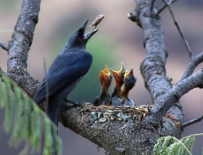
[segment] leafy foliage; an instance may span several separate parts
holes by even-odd
[[[29,147],[33,146],[32,147],[32,153],[41,151],[44,155],[48,155],[53,154],[54,149],[53,145],[54,141],[52,135],[51,136],[52,131],[50,130],[54,129],[53,133],[56,138],[56,151],[60,154],[62,142],[60,138],[57,135],[57,128],[46,115],[43,111],[41,111],[31,98],[14,82],[4,74],[0,72],[1,79],[0,84],[0,108],[5,108],[5,113],[4,128],[6,132],[11,132],[12,134],[9,144],[13,146],[17,146],[23,141],[26,143],[25,148],[22,152],[29,152]]]
[[[158,139],[157,143],[154,147],[153,151],[153,155],[192,155],[191,151],[192,151],[193,146],[195,138],[195,136],[202,136],[203,134],[203,133],[199,134],[193,134],[186,137],[184,137],[180,140],[177,139],[177,138],[170,136],[162,137]]]

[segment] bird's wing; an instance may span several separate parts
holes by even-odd
[[[81,52],[69,52],[66,54],[59,55],[52,64],[48,72],[43,80],[41,85],[34,99],[36,103],[39,103],[46,99],[46,84],[48,87],[48,95],[49,97],[54,94],[66,87],[67,87],[68,90],[68,87],[79,79],[87,73],[92,63],[92,55],[88,53],[83,51]]]

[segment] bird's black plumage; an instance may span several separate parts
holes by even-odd
[[[38,104],[47,99],[45,98],[48,97],[47,115],[57,126],[58,124],[58,118],[59,106],[66,100],[70,92],[74,89],[76,85],[81,79],[88,71],[92,63],[92,55],[86,51],[86,44],[92,35],[98,31],[99,30],[93,29],[90,33],[84,34],[86,26],[88,21],[86,21],[83,26],[70,37],[65,46],[65,47],[57,57],[54,61],[50,67],[43,80],[42,81],[41,85],[34,98],[34,101]],[[48,88],[48,92],[46,91]]]
[[[34,100],[35,100],[36,103],[40,103],[46,99],[46,83],[48,87],[48,95],[49,97],[53,95],[64,88],[68,87],[82,77],[87,73],[92,63],[92,58],[91,54],[90,54],[84,50],[77,51],[73,50],[71,50],[67,53],[61,54],[55,59],[53,63],[42,82],[42,83]]]

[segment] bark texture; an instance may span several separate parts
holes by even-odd
[[[179,100],[168,101],[172,103],[170,106],[164,106],[164,101],[166,100],[166,96],[170,93],[171,89],[171,78],[166,76],[166,71],[165,67],[167,56],[167,52],[165,48],[163,31],[162,24],[160,16],[156,15],[157,11],[156,8],[150,11],[151,1],[149,0],[136,0],[136,4],[137,4],[135,12],[135,17],[136,15],[137,22],[142,28],[144,32],[144,45],[146,52],[146,57],[143,61],[140,68],[146,87],[149,91],[151,95],[154,105],[152,111],[151,116],[145,118],[144,122],[145,121],[154,125],[157,126],[163,117],[166,116],[166,112],[172,115],[178,122],[182,123],[184,116],[181,107],[180,103],[173,104]],[[165,118],[163,124],[163,128],[160,128],[160,135],[171,135],[179,138],[181,136],[182,132],[181,128],[178,128],[170,118]],[[160,109],[161,106],[164,109]],[[170,109],[166,107],[171,107]],[[160,113],[157,112],[160,111]]]
[[[10,42],[9,43],[8,60],[7,69],[7,75],[17,83],[30,97],[33,97],[40,84],[39,82],[32,77],[30,75],[27,71],[27,63],[28,53],[30,49],[31,44],[32,44],[35,27],[38,21],[41,0],[24,0],[22,4],[21,10],[17,22],[16,26],[14,28],[14,33],[12,34],[12,38]]]
[[[95,121],[91,121],[91,112],[81,113],[81,108],[68,110],[62,111],[60,116],[61,122],[64,126],[69,128],[75,132],[79,134],[93,142],[101,147],[105,148],[110,154],[115,155],[122,155],[151,154],[153,147],[156,143],[159,136],[158,130],[146,123],[138,122],[136,123],[129,119],[127,121],[121,120],[115,120],[111,121],[111,120],[104,122]],[[93,109],[96,108],[92,106]]]

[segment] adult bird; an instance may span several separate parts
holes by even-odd
[[[49,118],[53,121],[56,126],[58,126],[58,121],[59,109],[62,104],[68,101],[67,97],[76,86],[76,85],[89,70],[92,63],[92,55],[86,51],[86,45],[91,36],[95,34],[99,30],[95,29],[85,35],[85,30],[88,20],[87,20],[79,30],[74,33],[69,39],[66,44],[64,49],[60,53],[51,65],[42,82],[41,85],[34,98],[34,101],[38,104],[44,101],[48,98],[48,100],[46,112]]]

